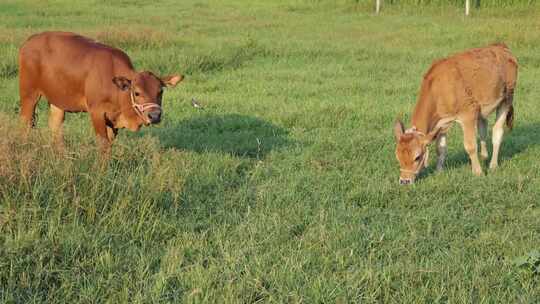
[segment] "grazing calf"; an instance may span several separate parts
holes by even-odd
[[[24,123],[30,127],[34,126],[34,114],[36,105],[41,96],[45,96],[50,106],[49,125],[57,142],[63,144],[62,127],[65,112],[88,112],[95,131],[103,149],[108,152],[111,143],[120,128],[127,128],[135,132],[143,125],[160,123],[162,112],[161,103],[163,86],[173,87],[183,79],[182,75],[159,77],[150,72],[136,72],[129,57],[122,51],[73,33],[63,32],[44,32],[30,37],[21,47],[19,53],[19,78],[21,110],[20,114]]]
[[[479,153],[483,159],[488,159],[488,154],[486,144],[488,115],[496,109],[496,120],[492,134],[493,152],[490,164],[491,169],[498,167],[498,154],[503,135],[505,123],[511,130],[513,119],[513,95],[516,84],[518,67],[516,59],[505,44],[495,44],[487,47],[472,49],[433,63],[423,79],[417,102],[412,117],[412,127],[406,130],[401,121],[395,121],[394,132],[397,143],[395,154],[400,164],[400,185],[413,183],[418,173],[428,164],[428,144],[436,140],[437,150],[437,170],[441,170],[447,153],[446,133],[453,122],[457,122],[462,126],[465,149],[470,158],[473,173],[478,176],[483,173],[477,154],[476,134],[478,129],[481,144]]]

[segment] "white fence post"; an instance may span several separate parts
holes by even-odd
[[[466,0],[465,7],[465,15],[467,16],[469,15],[470,7],[470,0]]]
[[[381,0],[376,0],[376,14],[379,14],[380,10],[380,4]]]

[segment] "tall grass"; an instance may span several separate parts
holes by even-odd
[[[384,4],[408,6],[446,6],[450,5],[459,6],[465,6],[465,0],[383,0]],[[538,2],[535,0],[471,0],[470,2],[473,7],[482,8],[480,7],[501,8],[510,8],[518,6],[526,6],[535,4]]]
[[[540,114],[538,110],[540,69],[540,37],[538,12],[532,9],[494,8],[483,11],[481,18],[462,18],[462,11],[431,6],[418,15],[414,6],[406,14],[398,7],[376,17],[370,7],[339,1],[158,1],[31,1],[8,0],[0,2],[0,303],[482,303],[537,303],[540,299],[537,252],[540,242],[540,143]],[[19,131],[16,54],[18,46],[30,33],[58,29],[80,32],[126,50],[138,69],[162,73],[182,72],[188,75],[178,87],[164,92],[162,124],[133,133],[121,130],[108,163],[100,160],[87,113],[68,113],[65,121],[66,149],[60,153],[50,145],[45,102],[38,105],[38,126],[25,141]],[[458,126],[450,130],[447,168],[436,174],[431,167],[412,187],[399,187],[391,124],[399,112],[409,118],[422,76],[433,60],[472,47],[484,45],[504,40],[518,58],[520,69],[515,98],[515,129],[504,137],[498,170],[480,178],[472,176]],[[207,106],[201,111],[190,106],[191,97]]]

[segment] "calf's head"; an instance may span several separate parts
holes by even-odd
[[[129,92],[131,104],[134,110],[145,125],[156,124],[161,121],[162,110],[161,106],[163,90],[164,87],[174,87],[185,78],[181,75],[173,75],[162,77],[158,77],[152,73],[146,71],[135,74],[132,79],[122,76],[113,77],[112,81],[120,90]]]
[[[405,131],[402,121],[396,120],[394,127],[394,133],[397,145],[396,146],[395,154],[400,166],[400,172],[399,183],[403,185],[413,183],[420,172],[425,167],[427,167],[429,154],[428,145],[437,134],[437,131],[433,131],[428,134],[424,134],[418,131],[414,127]]]

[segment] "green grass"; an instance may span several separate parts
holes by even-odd
[[[385,0],[383,4],[398,5],[415,6],[419,7],[424,6],[441,6],[443,7],[451,5],[462,6],[462,8],[465,4],[466,0]],[[537,0],[470,0],[470,4],[472,7],[483,8],[487,7],[508,8],[513,8],[517,6],[527,6],[535,4]],[[375,1],[364,0],[366,1],[356,0],[359,4],[360,2],[371,3]]]
[[[370,3],[350,1],[163,1],[134,4],[130,1],[6,1],[0,3],[0,250],[0,303],[155,303],[160,302],[219,303],[538,303],[540,298],[537,252],[540,248],[540,121],[538,80],[540,76],[540,6],[475,10],[472,18],[465,18],[459,6],[412,8],[388,5],[380,16],[374,16]],[[100,162],[87,114],[70,114],[66,121],[67,155],[58,156],[50,146],[46,125],[47,108],[43,103],[38,110],[38,128],[27,142],[19,139],[16,49],[31,33],[54,29],[76,31],[125,49],[139,69],[166,74],[176,72],[187,73],[185,82],[164,94],[164,122],[136,133],[121,132],[109,163]],[[504,138],[499,169],[479,178],[471,174],[459,127],[450,130],[447,169],[437,175],[432,168],[412,187],[398,187],[398,166],[394,155],[393,120],[401,112],[406,120],[412,111],[422,76],[434,59],[497,41],[507,42],[521,63],[515,101],[515,129]],[[188,104],[193,96],[207,106],[200,112]]]

